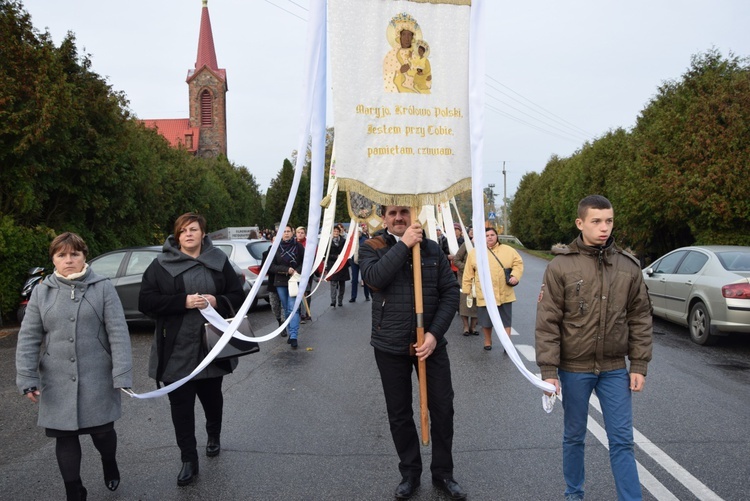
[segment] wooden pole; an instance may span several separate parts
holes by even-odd
[[[415,311],[417,323],[416,333],[417,335],[417,346],[421,346],[424,342],[425,334],[423,314],[424,313],[423,304],[421,263],[421,247],[418,242],[412,249],[414,285],[415,303]],[[425,361],[418,359],[418,373],[420,404],[420,420],[422,444],[426,446],[430,443],[429,422],[427,392],[426,369]],[[411,218],[412,224],[418,220],[419,212],[416,207],[411,207]]]

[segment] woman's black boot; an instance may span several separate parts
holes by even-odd
[[[194,477],[198,475],[199,471],[199,466],[197,461],[193,462],[188,461],[183,463],[182,467],[178,475],[177,482],[178,486],[183,486],[188,485],[193,482]]]
[[[106,461],[102,460],[105,484],[110,491],[114,491],[118,488],[120,481],[120,474],[116,460]]]
[[[70,482],[65,482],[66,497],[67,501],[86,501],[87,497],[87,491],[83,485],[80,477],[78,480]]]

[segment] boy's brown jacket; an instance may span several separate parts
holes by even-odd
[[[536,323],[536,361],[542,372],[542,379],[557,379],[557,368],[565,371],[596,373],[626,368],[625,356],[630,359],[630,372],[646,375],[648,363],[652,356],[652,319],[650,302],[638,261],[617,247],[612,238],[601,249],[584,245],[580,236],[568,246],[553,248],[556,257],[548,265],[538,299]]]

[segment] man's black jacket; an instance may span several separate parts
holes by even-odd
[[[373,297],[371,345],[377,349],[396,354],[409,354],[409,346],[416,342],[416,318],[415,314],[412,260],[412,250],[387,232],[364,242],[359,251],[359,264],[363,279],[371,289]],[[459,287],[446,256],[433,240],[423,239],[421,246],[422,282],[425,332],[433,333],[439,346],[446,343],[444,336],[456,313],[459,301]]]

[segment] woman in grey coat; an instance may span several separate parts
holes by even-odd
[[[46,428],[47,436],[56,437],[56,456],[64,482],[68,500],[86,500],[87,492],[80,479],[81,449],[78,435],[89,434],[101,457],[106,487],[113,491],[119,486],[120,476],[116,460],[117,437],[113,424],[121,415],[121,389],[132,387],[132,367],[130,338],[121,303],[111,282],[91,271],[85,261],[89,249],[79,235],[67,232],[55,238],[50,246],[50,255],[56,270],[34,289],[18,337],[16,356],[17,384],[20,392],[39,405],[38,425]]]

